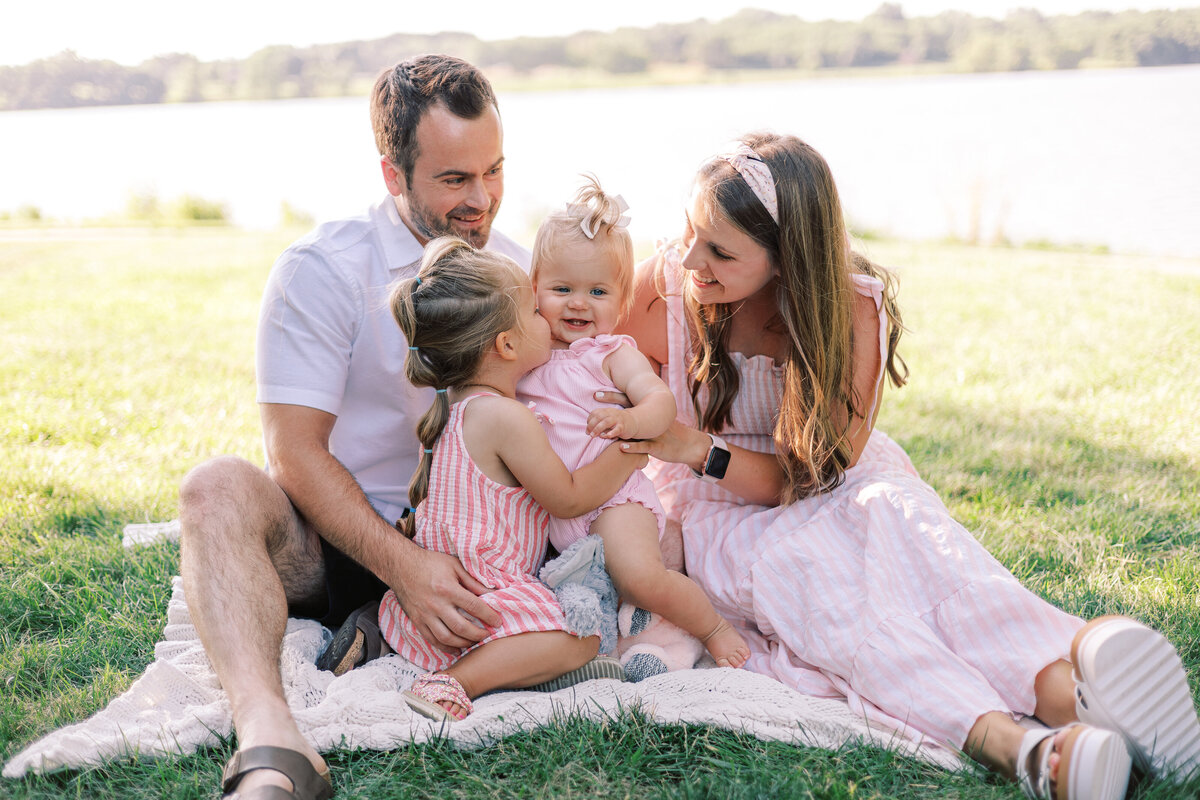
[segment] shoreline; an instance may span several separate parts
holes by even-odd
[[[1110,269],[1133,269],[1171,275],[1200,277],[1200,255],[1162,254],[1097,250],[1086,245],[1074,244],[1050,245],[1043,243],[1028,245],[989,244],[939,239],[914,239],[880,235],[853,240],[856,249],[868,251],[875,247],[891,250],[900,249],[978,252],[993,254],[1011,253],[1013,257],[1034,258],[1040,253],[1052,258],[1076,257]],[[226,224],[136,225],[75,225],[5,226],[0,223],[0,243],[25,244],[100,241],[128,241],[185,237],[298,238],[311,230],[311,226],[252,228]],[[635,242],[635,253],[646,258],[654,249],[654,242]]]
[[[872,79],[914,79],[961,76],[1016,75],[1055,75],[1064,73],[1191,69],[1200,69],[1200,64],[1139,65],[1098,61],[1070,68],[972,71],[960,69],[947,62],[930,62],[853,67],[734,69],[711,69],[698,64],[654,66],[642,73],[616,74],[593,69],[541,67],[522,73],[502,67],[492,69],[488,76],[497,93],[521,93],[659,88]],[[360,76],[351,80],[348,91],[335,94],[315,94],[289,97],[255,98],[212,97],[193,100],[169,100],[151,103],[115,103],[0,109],[0,115],[26,112],[69,111],[96,109],[198,105],[222,103],[268,103],[369,97],[374,77]]]

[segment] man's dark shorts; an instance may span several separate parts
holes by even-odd
[[[293,615],[315,619],[330,630],[336,631],[351,613],[368,602],[380,600],[388,589],[387,585],[364,567],[322,538],[321,543],[325,569],[326,602],[323,606],[318,603],[291,609]]]

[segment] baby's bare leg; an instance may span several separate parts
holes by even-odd
[[[702,641],[719,666],[741,667],[749,657],[749,647],[737,631],[718,615],[701,588],[686,575],[664,568],[659,548],[657,520],[652,512],[640,504],[629,503],[604,510],[591,525],[591,532],[603,538],[606,567],[620,596],[639,607],[658,614]]]

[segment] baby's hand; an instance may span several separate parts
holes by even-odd
[[[594,410],[589,416],[587,422],[587,431],[590,435],[608,439],[631,439],[636,438],[638,425],[635,417],[626,409],[605,407]]]

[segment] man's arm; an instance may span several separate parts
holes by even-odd
[[[476,596],[488,590],[469,575],[456,558],[423,549],[405,537],[375,512],[351,474],[329,451],[329,439],[336,417],[326,412],[302,406],[260,403],[270,474],[309,525],[324,538],[379,577],[395,591],[402,606],[425,638],[448,648],[463,648],[486,637],[487,631],[471,623],[460,610],[491,626],[501,624],[498,614]]]

